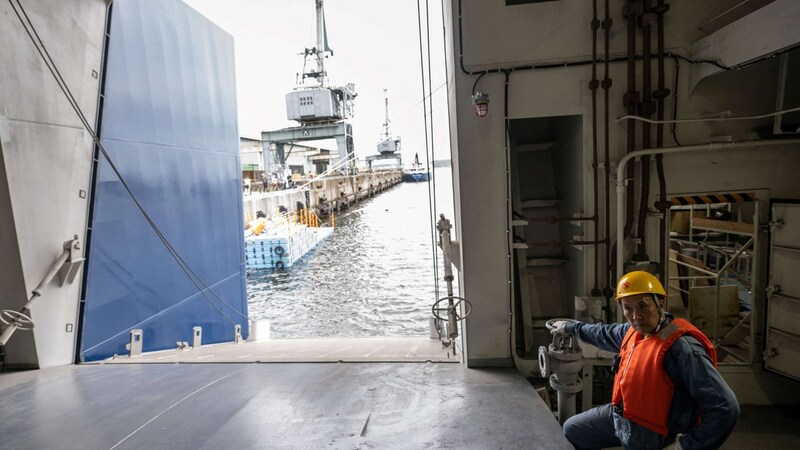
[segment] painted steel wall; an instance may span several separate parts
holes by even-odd
[[[19,311],[62,251],[64,242],[76,235],[84,242],[92,161],[92,142],[34,46],[9,2],[0,2],[0,144],[0,310],[9,309]],[[93,75],[100,72],[106,5],[105,0],[39,0],[22,2],[26,12],[82,111],[91,122],[95,118],[99,82]],[[17,368],[41,368],[72,363],[75,355],[76,327],[81,286],[80,280],[62,285],[57,276],[31,306],[30,316],[36,322],[33,331],[16,331],[5,347],[7,366]]]
[[[450,111],[458,237],[462,246],[462,294],[473,302],[475,312],[466,320],[466,354],[470,366],[499,365],[509,360],[512,349],[508,338],[510,294],[508,210],[506,200],[505,106],[510,120],[562,116],[582,116],[583,177],[591,180],[592,118],[590,82],[591,65],[509,72],[508,105],[504,101],[505,76],[499,71],[480,78],[461,69],[476,73],[519,66],[590,60],[592,53],[592,2],[573,0],[506,6],[503,1],[451,0],[444,3],[450,85]],[[764,188],[774,197],[795,198],[800,190],[800,179],[789,172],[799,165],[800,153],[782,148],[767,148],[749,151],[673,155],[664,159],[668,194],[677,193]],[[693,66],[683,60],[677,75],[678,97],[677,118],[702,117],[727,111],[734,115],[756,115],[775,110],[778,58],[749,67],[709,77],[690,91],[689,74]],[[702,2],[673,2],[665,19],[667,49],[690,57],[689,47],[707,35],[698,27],[739,3],[733,0],[717,0]],[[756,120],[678,124],[676,134],[682,145],[701,143],[729,135],[733,140],[754,139],[753,128],[772,124],[772,118]],[[626,89],[626,64],[610,64],[610,156],[612,168],[626,151],[626,125],[614,119],[626,114],[622,99]],[[610,39],[611,57],[626,55],[626,31],[622,11],[624,0],[610,0],[610,15],[613,21]],[[588,248],[579,259],[574,259],[576,285],[592,286],[593,252]],[[791,56],[785,107],[797,106],[796,56]],[[475,89],[491,95],[488,116],[477,118],[470,98]],[[648,225],[648,254],[657,256],[657,221],[651,220]],[[668,58],[665,85],[673,90],[676,79],[676,62]],[[591,183],[583,183],[583,211],[593,211]],[[598,92],[600,138],[603,143],[603,90]],[[764,21],[754,33],[773,33],[772,22]],[[658,188],[656,175],[651,176],[650,196],[653,200]],[[678,145],[667,130],[664,146]],[[666,118],[672,118],[672,97],[666,104]],[[612,234],[614,225],[615,203],[612,197],[611,212]],[[592,239],[591,227],[584,227],[584,239]],[[797,116],[785,116],[783,121],[797,123]],[[633,253],[630,241],[625,247],[626,254]],[[603,65],[598,68],[598,78],[603,79]],[[481,205],[480,214],[475,214],[475,205]],[[636,135],[641,139],[641,124]],[[638,79],[641,85],[641,62]]]
[[[179,0],[117,0],[112,4],[110,36],[101,127],[102,142],[139,201],[166,238],[196,274],[225,301],[225,305],[211,293],[206,299],[171,257],[103,157],[96,173],[80,359],[86,362],[124,353],[131,328],[144,329],[144,351],[174,348],[176,341],[191,341],[193,326],[203,326],[203,343],[232,341],[235,324],[241,324],[247,334],[247,311],[243,249],[242,198],[235,93],[233,38]]]

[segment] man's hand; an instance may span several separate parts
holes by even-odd
[[[671,444],[663,448],[662,450],[683,450],[683,448],[680,443],[680,437],[684,436],[682,434],[677,434],[674,442]]]
[[[566,334],[565,330],[565,326],[567,323],[567,321],[556,321],[552,323],[553,329],[551,329],[551,334]]]

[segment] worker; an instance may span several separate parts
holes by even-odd
[[[585,342],[605,350],[619,353],[613,360],[611,369],[614,374],[612,402],[589,410],[568,419],[564,424],[565,435],[576,449],[596,449],[621,446],[625,449],[717,449],[727,440],[741,412],[735,395],[716,370],[716,354],[714,346],[703,333],[686,320],[675,318],[664,310],[665,290],[656,277],[647,272],[635,271],[622,276],[617,286],[616,300],[628,322],[623,324],[587,324],[578,322],[556,321],[552,332],[575,335]]]

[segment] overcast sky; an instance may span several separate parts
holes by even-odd
[[[331,85],[354,83],[358,95],[355,102],[355,116],[352,120],[355,150],[360,159],[375,153],[384,120],[384,88],[388,89],[390,126],[391,133],[402,138],[403,160],[406,165],[412,161],[416,151],[424,163],[425,147],[422,83],[418,29],[417,2],[413,0],[327,0],[324,4],[329,45],[335,54],[325,61]],[[303,57],[297,54],[315,45],[315,0],[183,0],[233,36],[235,45],[239,129],[242,136],[260,138],[260,132],[298,125],[286,119],[285,95],[295,87],[296,74],[302,71]],[[434,132],[435,159],[449,159],[442,28],[440,0],[429,0],[430,16]],[[335,150],[335,142],[325,146]],[[419,0],[424,10],[426,0]],[[423,34],[426,26],[423,12]]]

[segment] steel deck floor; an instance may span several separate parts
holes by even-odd
[[[459,363],[460,354],[455,358],[449,349],[444,349],[439,341],[426,338],[314,338],[310,339],[281,339],[250,342],[246,341],[239,344],[226,343],[201,346],[195,349],[150,352],[134,357],[122,356],[101,362],[107,364],[178,363],[210,363],[281,362],[444,362]]]
[[[400,448],[405,449],[438,448],[470,449],[509,448],[571,449],[557,421],[529,383],[514,370],[466,369],[463,365],[430,363],[402,364],[364,363],[268,364],[118,364],[67,366],[34,371],[2,373],[0,377],[0,448],[26,449],[73,448],[87,449],[162,448],[176,449],[291,448]]]

